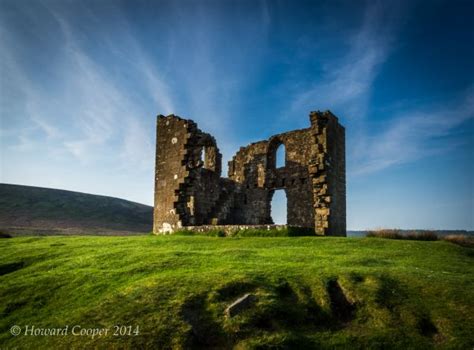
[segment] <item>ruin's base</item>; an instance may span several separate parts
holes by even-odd
[[[253,229],[260,230],[284,230],[282,229],[294,230],[295,233],[299,232],[303,233],[300,235],[307,235],[316,234],[313,228],[312,228],[284,225],[267,224],[265,225],[212,225],[190,226],[186,226],[182,227],[175,231],[172,231],[157,233],[159,235],[168,234],[172,234],[177,231],[192,231],[196,233],[205,233],[213,231],[220,231],[224,232],[226,236],[230,236],[236,233],[237,231]]]

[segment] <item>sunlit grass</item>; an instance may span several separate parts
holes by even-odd
[[[195,236],[77,237],[26,237],[0,240],[0,313],[0,343],[2,348],[138,347],[153,348],[255,348],[273,346],[283,348],[431,348],[472,348],[474,344],[474,285],[473,250],[443,241],[430,242],[399,240],[306,237],[244,237],[228,238]],[[91,337],[71,336],[50,337],[12,336],[9,330],[12,325],[44,327],[60,327],[78,325],[88,328],[111,328],[115,325],[139,326],[140,335]],[[254,293],[258,298],[257,304],[231,320],[223,316],[225,307],[244,293]],[[338,293],[342,293],[343,302],[337,303]]]

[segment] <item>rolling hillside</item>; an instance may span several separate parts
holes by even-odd
[[[0,184],[0,230],[12,235],[35,234],[129,234],[146,233],[152,230],[153,207],[116,198],[69,191],[7,184]]]
[[[195,236],[147,236],[129,237],[93,237],[89,236],[49,237],[18,237],[0,241],[0,347],[7,349],[313,349],[472,349],[474,345],[474,280],[473,249],[442,241],[432,242],[363,238],[307,237],[276,238],[266,237],[223,238]],[[61,335],[32,336],[26,332],[33,326],[37,329],[60,329]],[[246,295],[248,303],[230,313],[226,310]]]

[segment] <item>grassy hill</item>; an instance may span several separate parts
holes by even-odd
[[[69,191],[27,186],[0,184],[0,231],[11,233],[18,235],[26,234],[124,234],[150,232],[152,228],[153,208],[148,206],[116,198]]]
[[[474,250],[442,241],[431,242],[361,238],[300,237],[296,238],[220,238],[196,236],[71,237],[22,237],[0,240],[0,348],[38,349],[79,348],[145,348],[168,349],[207,348],[266,349],[431,349],[472,349],[474,345]],[[68,336],[29,336],[23,334],[27,325],[39,328],[63,328],[69,325]],[[253,296],[254,300],[235,317],[225,316],[225,308],[247,292]],[[84,336],[70,334],[73,326],[80,326],[75,331],[92,328],[109,329],[108,335]],[[130,335],[113,335],[115,325],[130,327]],[[18,325],[23,333],[15,337],[9,333],[12,325]]]

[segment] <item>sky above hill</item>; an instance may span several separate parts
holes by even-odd
[[[152,205],[153,198],[154,149],[156,114],[173,114],[196,121],[201,129],[215,136],[223,155],[225,176],[228,162],[239,147],[275,134],[309,126],[309,111],[330,109],[346,128],[348,230],[381,227],[451,229],[474,229],[474,23],[473,1],[225,1],[99,1],[1,0],[0,5],[0,50],[1,182],[57,188],[114,196]],[[276,221],[284,220],[281,214],[275,214]]]

